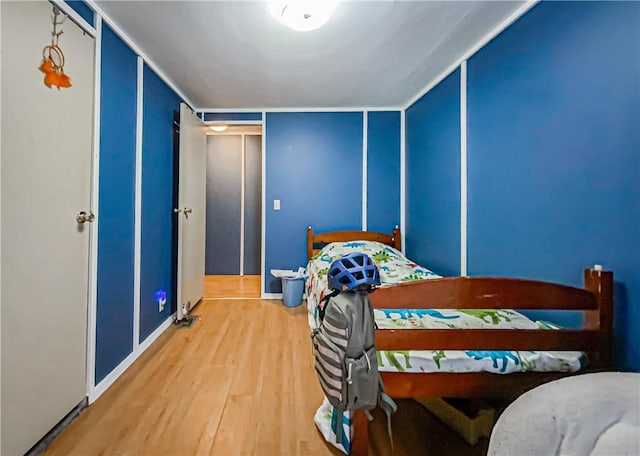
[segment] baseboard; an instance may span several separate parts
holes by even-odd
[[[176,314],[174,314],[168,318],[140,344],[114,369],[101,381],[96,385],[90,389],[88,397],[88,403],[91,404],[101,396],[136,360],[164,331],[170,327],[174,320]]]
[[[262,299],[282,299],[283,296],[282,293],[262,293],[261,298]]]
[[[62,432],[88,405],[88,400],[86,397],[78,404],[61,420],[41,439],[30,449],[25,454],[25,456],[39,456],[43,454],[49,446]]]

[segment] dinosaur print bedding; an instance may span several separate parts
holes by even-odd
[[[486,351],[452,350],[424,351],[385,351],[377,352],[379,371],[422,372],[489,372],[499,374],[526,371],[577,371],[585,364],[585,358],[581,352]],[[329,293],[327,275],[329,267],[334,260],[344,255],[358,251],[368,254],[377,265],[380,272],[382,286],[417,280],[422,280],[440,277],[433,272],[409,260],[399,251],[382,243],[367,241],[355,241],[329,244],[310,260],[306,269],[307,280],[306,285],[308,317],[311,328],[316,328],[318,324],[318,305],[324,296]],[[488,328],[521,329],[557,329],[555,325],[545,322],[535,322],[518,312],[508,309],[486,310],[462,309],[374,309],[376,324],[382,329],[429,328],[478,329]],[[346,454],[350,453],[352,427],[350,411],[342,414],[335,410],[325,398],[314,416],[314,422],[326,440]],[[342,441],[337,443],[335,431],[340,424],[343,428]]]
[[[474,351],[456,350],[422,351],[413,350],[409,351],[388,351],[378,352],[379,371],[422,372],[488,372],[500,374],[528,371],[551,371],[572,372],[580,370],[585,364],[584,355],[580,352],[522,351]],[[399,251],[382,243],[369,241],[354,241],[327,245],[309,261],[306,271],[308,279],[306,283],[307,305],[310,327],[315,328],[318,323],[318,305],[329,292],[327,280],[328,268],[335,259],[356,251],[365,253],[371,257],[380,270],[382,286],[410,281],[441,277],[433,272],[409,260]],[[489,310],[457,309],[375,309],[376,323],[380,329],[538,329],[553,329],[554,325],[544,322],[535,322],[518,312],[507,309]]]
[[[413,350],[411,351],[385,351],[377,352],[379,371],[422,372],[488,372],[502,374],[531,371],[544,372],[574,372],[579,370],[586,364],[582,352],[528,351],[487,351],[455,350],[423,351]],[[390,310],[376,309],[374,313],[379,329],[425,329],[434,328],[443,329],[447,328],[468,329],[552,329],[550,323],[534,322],[514,310],[479,310],[469,309],[459,310],[445,309],[441,310],[427,309],[396,309]]]

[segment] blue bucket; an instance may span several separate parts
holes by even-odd
[[[286,307],[295,307],[300,305],[302,301],[305,281],[305,277],[291,278],[287,278],[283,277],[282,280],[283,302]]]

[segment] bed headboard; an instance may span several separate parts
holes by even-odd
[[[326,232],[322,233],[314,234],[312,227],[310,225],[307,229],[307,261],[321,249],[325,245],[332,242],[344,242],[360,240],[371,241],[375,241],[383,243],[393,247],[398,250],[401,250],[401,236],[400,229],[397,225],[393,230],[392,234],[379,233],[379,232],[351,230]]]

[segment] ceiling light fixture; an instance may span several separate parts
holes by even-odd
[[[214,125],[209,128],[216,132],[221,132],[225,131],[228,127],[227,125]]]
[[[317,29],[321,27],[327,23],[337,6],[337,0],[291,0],[289,1],[272,1],[270,7],[271,13],[277,20],[293,30],[300,31],[309,31]]]

